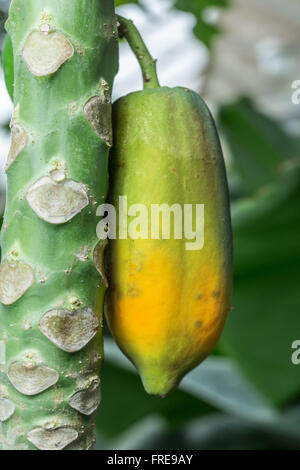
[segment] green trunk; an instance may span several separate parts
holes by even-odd
[[[106,283],[101,275],[103,249],[97,245],[96,226],[96,208],[105,200],[107,189],[107,163],[109,147],[111,143],[111,113],[110,92],[118,64],[116,17],[113,0],[12,0],[7,28],[13,42],[15,75],[14,92],[14,115],[11,123],[12,143],[6,166],[8,183],[7,202],[1,238],[2,258],[0,271],[0,449],[88,449],[92,447],[95,412],[100,400],[100,382],[99,373],[102,354],[101,312]]]

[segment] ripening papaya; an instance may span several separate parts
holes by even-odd
[[[155,85],[120,98],[113,106],[114,143],[110,158],[110,185],[109,202],[115,207],[117,219],[115,240],[111,238],[107,255],[107,270],[109,287],[106,298],[106,317],[111,331],[119,347],[138,369],[146,391],[151,394],[163,396],[175,388],[186,373],[202,362],[215,347],[223,329],[231,303],[233,265],[232,238],[228,190],[224,161],[217,131],[211,114],[201,97],[190,89],[161,87]]]
[[[143,204],[148,210],[150,220],[147,240],[141,228],[141,239],[111,239],[108,258],[108,273],[110,285],[107,296],[107,319],[114,337],[122,350],[136,366],[141,375],[146,391],[152,394],[165,395],[176,386],[185,374],[200,363],[215,347],[223,328],[230,305],[232,282],[232,238],[226,175],[222,153],[214,122],[208,109],[198,94],[186,89],[165,87],[134,92],[115,103],[113,115],[115,141],[111,156],[111,181],[110,200],[119,214],[121,197],[127,196],[128,216],[127,221],[128,229],[135,218],[129,211],[134,204]],[[163,239],[164,229],[162,219],[158,230],[153,230],[152,209],[164,204],[171,207],[175,204],[183,208],[187,205],[193,206],[192,221],[196,232],[196,205],[204,207],[204,243],[185,239],[176,239],[176,228],[171,226],[169,239]],[[184,225],[184,211],[182,211],[182,225]],[[159,239],[151,237],[155,235],[159,232]]]

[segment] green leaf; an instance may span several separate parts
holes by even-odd
[[[216,35],[220,34],[220,29],[216,26],[205,21],[204,16],[204,11],[208,8],[215,7],[220,8],[224,8],[230,6],[230,1],[228,0],[175,0],[174,6],[178,9],[186,12],[191,13],[195,16],[196,20],[196,24],[194,28],[194,33],[196,37],[209,47],[212,47],[212,42]]]
[[[292,407],[289,416],[285,413],[276,421],[269,425],[255,423],[225,414],[215,413],[193,420],[175,430],[169,429],[163,419],[156,415],[151,415],[130,427],[116,439],[107,440],[98,431],[96,450],[104,449],[117,450],[167,449],[172,450],[180,449],[193,450],[236,450],[294,449],[298,449],[300,445],[299,420],[299,407]]]
[[[180,388],[194,395],[208,403],[225,412],[257,422],[269,422],[274,420],[277,416],[276,410],[269,406],[265,399],[257,391],[240,373],[231,359],[216,357],[210,356],[201,365],[189,373],[182,381]]]
[[[295,215],[299,213],[300,203],[300,161],[295,143],[274,121],[258,113],[247,102],[243,101],[222,108],[220,121],[234,158],[234,168],[243,183],[247,197],[236,200],[232,205],[235,260],[235,272],[233,302],[233,310],[230,314],[219,346],[227,354],[235,359],[245,374],[270,402],[281,405],[300,393],[300,368],[292,364],[291,358],[292,352],[291,346],[293,341],[300,338],[299,294],[300,276],[300,219]]]
[[[267,116],[257,111],[248,99],[244,98],[235,103],[221,106],[218,118],[220,128],[231,149],[235,170],[239,173],[241,180],[241,184],[245,195],[250,195],[265,185],[270,183],[279,182],[282,176],[281,165],[288,159],[295,156],[298,152],[296,142],[283,131],[279,124]]]
[[[176,448],[209,450],[220,449],[246,450],[267,449],[294,449],[299,448],[300,444],[299,419],[299,407],[293,407],[290,412],[291,416],[284,413],[275,420],[269,423],[255,423],[232,416],[228,415],[215,413],[193,421],[181,428],[182,439],[181,446]]]
[[[140,2],[137,0],[115,0],[115,6],[117,7],[125,4],[132,3],[138,4]]]
[[[300,388],[300,380],[299,367],[291,363],[292,343],[295,339],[299,339],[300,324],[299,311],[299,286],[300,282],[298,257],[294,263],[290,262],[272,266],[264,270],[262,266],[258,267],[256,271],[246,272],[235,277],[233,303],[234,309],[230,314],[221,343],[224,347],[226,352],[236,359],[244,372],[252,382],[272,402],[279,405],[299,394]],[[278,251],[283,246],[277,246]],[[268,235],[272,238],[272,231]],[[299,239],[299,228],[297,234]]]
[[[144,450],[156,448],[154,443],[157,443],[157,439],[160,439],[170,432],[166,423],[159,415],[150,415],[136,423],[115,439],[108,441],[105,448],[115,450],[135,450],[142,449]]]

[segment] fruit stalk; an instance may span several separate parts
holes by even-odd
[[[143,78],[143,83],[144,89],[151,88],[156,88],[160,86],[157,74],[156,65],[157,61],[152,57],[141,35],[138,30],[135,26],[132,20],[129,20],[117,14],[118,24],[119,36],[125,38],[130,46],[139,63],[142,72]]]
[[[11,123],[12,141],[6,165],[7,179],[7,202],[1,235],[0,306],[0,448],[32,450],[90,449],[94,441],[94,425],[95,413],[100,401],[100,382],[99,373],[102,355],[102,319],[100,315],[106,286],[102,268],[103,251],[96,234],[96,209],[105,199],[108,185],[107,176],[108,152],[112,142],[111,115],[111,88],[118,65],[117,23],[112,0],[12,0],[6,28],[12,40],[14,57],[14,112]]]

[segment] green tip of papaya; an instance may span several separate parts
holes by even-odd
[[[146,370],[139,371],[141,376],[142,383],[145,390],[149,395],[152,395],[157,397],[164,398],[172,392],[177,386],[180,380],[170,374],[170,371],[163,371],[160,365],[156,368],[152,366]]]

